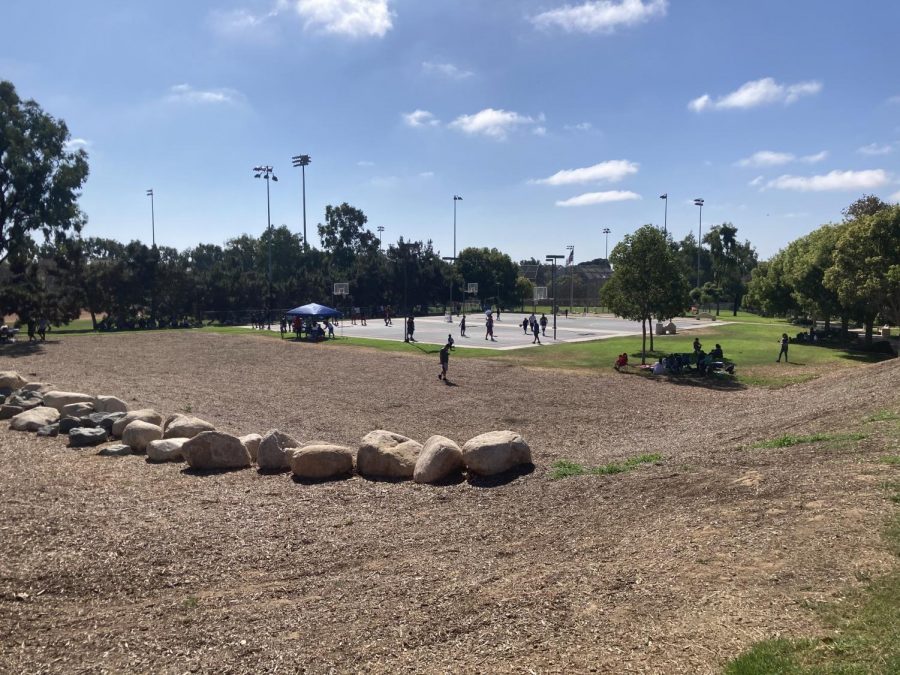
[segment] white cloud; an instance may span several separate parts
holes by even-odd
[[[504,140],[509,132],[519,126],[535,124],[535,120],[530,117],[521,115],[517,112],[488,108],[472,115],[461,115],[448,126],[470,135],[484,135],[497,140]]]
[[[304,21],[307,29],[319,29],[328,33],[356,38],[365,37],[383,37],[393,26],[393,14],[389,7],[389,0],[291,0],[289,2]]]
[[[418,109],[410,113],[406,113],[402,115],[405,123],[409,126],[415,128],[430,126],[432,127],[437,126],[441,123],[431,112]]]
[[[695,112],[701,112],[708,109],[746,109],[768,104],[781,103],[787,105],[795,102],[801,97],[818,93],[822,88],[822,84],[817,81],[810,81],[787,85],[778,83],[772,78],[764,78],[759,80],[747,82],[735,91],[720,97],[714,101],[710,95],[705,94],[689,102],[688,107]]]
[[[888,183],[890,179],[887,173],[881,169],[874,170],[848,171],[835,170],[823,175],[817,175],[808,177],[788,175],[783,175],[767,183],[766,187],[775,189],[805,191],[860,190],[878,188]]]
[[[81,138],[70,138],[65,144],[65,150],[70,151],[74,151],[80,149],[89,147],[91,144],[91,142],[85,139]]]
[[[668,0],[609,0],[592,0],[579,5],[567,5],[541,13],[531,18],[532,23],[540,29],[559,28],[567,32],[596,33],[610,34],[620,27],[634,26],[665,15],[668,7]]]
[[[620,201],[637,200],[641,199],[640,195],[630,191],[606,191],[600,192],[585,193],[569,199],[555,202],[557,206],[564,207],[586,206]]]
[[[209,16],[209,22],[214,31],[224,36],[230,37],[245,36],[257,33],[273,18],[277,16],[279,12],[277,7],[271,11],[263,14],[257,14],[241,8],[227,11],[214,10]]]
[[[565,170],[561,170],[549,177],[530,181],[533,184],[538,184],[554,186],[602,182],[600,181],[617,182],[630,175],[637,173],[639,169],[639,164],[625,160],[612,160],[602,162],[589,167]]]
[[[199,90],[188,84],[180,84],[171,87],[167,96],[166,100],[172,103],[201,104],[234,104],[243,100],[243,95],[239,92],[233,89],[226,88],[207,90]]]
[[[564,125],[564,130],[572,132],[587,132],[593,130],[593,125],[589,122],[582,122],[577,124],[571,125]]]
[[[873,156],[890,154],[893,150],[893,146],[889,144],[885,145],[880,145],[876,143],[872,143],[858,148],[858,152],[865,155]]]
[[[375,166],[375,163],[371,161],[365,160],[361,160],[357,162],[357,166],[362,167],[371,167]]]
[[[532,131],[533,134],[539,136],[546,136],[547,132],[547,131],[546,127],[542,126],[537,126],[539,127],[535,127]]]
[[[898,191],[891,195],[890,195],[888,199],[893,202],[897,202],[900,203],[900,191]]]
[[[426,179],[431,178],[434,176],[434,172],[430,171],[423,171],[425,172],[421,172],[417,175],[421,178],[425,178]]]
[[[422,63],[423,73],[437,75],[450,79],[457,80],[462,80],[470,78],[474,76],[473,72],[461,69],[452,63],[441,63],[426,61]]]
[[[778,166],[794,162],[815,163],[822,161],[828,156],[828,151],[822,151],[815,154],[799,157],[791,153],[778,152],[763,150],[755,153],[749,157],[739,160],[736,165],[742,167],[749,167],[760,168],[765,167]]]
[[[377,176],[372,178],[369,182],[373,187],[384,188],[393,188],[399,185],[401,181],[399,177],[392,175],[387,176]]]
[[[758,186],[763,183],[764,179],[764,176],[760,175],[759,175],[748,183],[748,185],[754,187]]]

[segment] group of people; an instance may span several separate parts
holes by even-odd
[[[656,363],[649,367],[654,375],[672,374],[679,375],[694,370],[701,375],[706,375],[715,371],[723,370],[730,374],[734,373],[734,364],[725,361],[724,352],[720,344],[716,344],[714,348],[708,353],[704,351],[698,337],[693,340],[693,354],[685,354],[675,353],[664,357],[660,357]],[[628,356],[626,352],[617,356],[613,366],[618,372],[628,368]]]
[[[533,312],[529,317],[523,318],[522,325],[524,334],[532,333],[534,337],[532,344],[541,344],[540,337],[542,334],[546,338],[546,328],[548,324],[548,320],[545,314],[542,314],[541,318],[538,320]]]
[[[324,326],[321,325],[319,321],[308,320],[304,322],[300,316],[294,316],[291,322],[291,330],[295,335],[295,339],[300,340],[303,333],[306,333],[310,340],[318,341],[324,339],[326,335],[330,338],[335,338],[334,325],[329,318],[324,318]],[[286,335],[288,328],[288,318],[285,314],[281,319],[280,324],[280,331],[282,339]]]

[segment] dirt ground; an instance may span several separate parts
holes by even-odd
[[[784,434],[855,429],[869,411],[898,406],[899,361],[861,367],[781,390],[708,388],[628,376],[602,378],[451,357],[451,387],[437,381],[438,360],[332,345],[299,344],[250,336],[180,332],[69,337],[35,348],[0,352],[0,367],[68,390],[117,395],[136,407],[195,414],[236,435],[278,428],[299,438],[355,445],[366,432],[382,427],[423,441],[437,432],[462,442],[483,431],[509,428],[521,432],[532,448],[536,468],[500,480],[462,481],[441,487],[352,479],[311,485],[253,470],[194,476],[181,465],[149,465],[143,457],[103,458],[94,449],[68,450],[62,440],[0,430],[0,672],[538,672],[717,673],[728,659],[756,640],[781,635],[821,634],[812,604],[842,595],[891,565],[878,534],[888,509],[880,486],[895,468],[878,462],[887,442],[873,434],[859,444],[817,444],[770,450],[748,448],[754,441]],[[653,451],[664,460],[625,474],[551,480],[549,467],[560,458],[593,466]]]

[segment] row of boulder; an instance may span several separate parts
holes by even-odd
[[[364,435],[357,449],[323,442],[303,443],[277,430],[238,437],[216,430],[213,424],[190,415],[178,414],[165,417],[153,409],[129,410],[125,402],[113,396],[99,396],[54,390],[49,384],[29,382],[14,372],[0,372],[0,419],[9,419],[11,430],[34,432],[42,436],[67,435],[69,447],[93,447],[120,438],[120,443],[102,448],[98,454],[109,456],[145,454],[150,462],[184,461],[195,470],[230,470],[248,468],[255,464],[263,471],[279,472],[289,470],[300,479],[327,480],[357,473],[366,477],[396,480],[411,479],[420,483],[440,483],[466,470],[470,475],[487,476],[499,474],[532,461],[530,449],[521,436],[514,431],[493,431],[472,438],[461,447],[451,439],[438,435],[431,436],[422,444],[405,436],[385,430],[377,430]]]

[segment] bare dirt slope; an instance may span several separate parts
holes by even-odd
[[[462,441],[482,431],[507,427],[521,432],[534,449],[535,471],[505,480],[432,487],[352,479],[313,486],[254,471],[192,476],[181,465],[151,466],[141,457],[111,459],[64,447],[63,440],[0,432],[0,672],[150,671],[482,671],[713,672],[750,642],[780,633],[817,634],[816,619],[805,602],[822,600],[887,567],[877,533],[886,508],[879,487],[890,467],[876,462],[885,444],[873,435],[860,444],[817,444],[777,450],[748,450],[753,441],[778,435],[847,428],[873,409],[897,405],[898,361],[858,369],[779,391],[710,389],[626,376],[615,378],[532,370],[473,360],[451,361],[451,387],[437,381],[437,357],[419,358],[367,350],[200,333],[161,333],[68,338],[34,353],[0,352],[0,370],[13,369],[67,389],[109,394],[168,413],[188,410],[236,434],[279,428],[300,438],[355,444],[368,430],[386,428],[423,440],[434,432]],[[662,453],[664,461],[623,475],[550,480],[549,467],[559,458],[592,466],[646,452]]]

